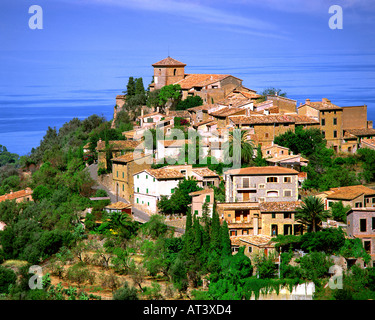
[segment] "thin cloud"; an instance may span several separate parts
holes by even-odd
[[[262,20],[255,17],[250,17],[231,13],[226,10],[216,8],[191,1],[165,0],[90,0],[92,1],[85,0],[81,2],[102,4],[103,5],[115,6],[137,10],[141,10],[166,14],[181,17],[192,22],[207,23],[221,28],[226,27],[234,32],[246,33],[255,35],[275,37],[276,30],[280,34],[279,26],[277,26],[267,21]]]

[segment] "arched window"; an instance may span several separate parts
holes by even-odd
[[[176,75],[177,69],[174,69],[173,74],[175,77]]]

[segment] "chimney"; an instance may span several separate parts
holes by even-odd
[[[142,107],[141,112],[141,117],[145,116],[144,115],[144,111]]]
[[[156,112],[160,113],[159,112],[159,105],[156,109]]]
[[[310,99],[306,99],[305,102],[305,104],[310,105]]]

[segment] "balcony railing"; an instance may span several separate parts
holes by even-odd
[[[237,189],[256,189],[256,184],[254,183],[245,183],[241,182],[243,183],[237,183],[236,186]]]

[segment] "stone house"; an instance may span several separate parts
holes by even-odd
[[[147,155],[136,152],[132,152],[111,159],[112,163],[112,170],[113,188],[116,194],[121,197],[132,203],[134,202],[133,194],[134,186],[134,182],[133,177],[134,173],[144,169],[150,169],[153,161],[152,155]]]
[[[352,208],[375,207],[375,190],[362,185],[356,185],[354,186],[349,186],[336,188],[332,188],[329,190],[316,195],[324,200],[325,208],[327,210],[331,207],[333,203],[341,201],[345,207],[348,205]]]
[[[185,68],[186,64],[179,61],[168,56],[168,57],[152,65],[154,69],[154,81],[149,86],[150,92],[156,89],[160,89],[164,86],[174,84],[180,84],[182,91],[182,99],[185,99],[189,96],[193,96],[197,95],[201,97],[205,104],[212,103],[216,101],[224,99],[233,90],[242,86],[242,80],[231,75],[225,74],[185,74]]]
[[[262,234],[270,236],[275,237],[280,234],[283,235],[299,235],[303,234],[304,230],[303,225],[295,220],[296,209],[301,205],[301,201],[280,201],[278,202],[270,202],[260,203],[259,205],[261,213],[261,226]]]
[[[158,212],[157,204],[162,195],[167,196],[171,196],[174,192],[175,188],[177,188],[179,182],[183,180],[187,175],[179,170],[168,168],[170,169],[159,168],[161,169],[153,169],[147,168],[133,174],[134,185],[133,189],[134,195],[134,205],[140,207],[150,214],[153,214]]]
[[[252,116],[229,116],[229,121],[230,125],[234,127],[239,129],[246,130],[253,135],[255,145],[266,146],[272,146],[274,141],[275,137],[284,133],[290,130],[294,132],[295,130],[295,120],[287,115],[254,115]]]
[[[335,151],[339,151],[341,144],[343,136],[343,130],[342,126],[343,122],[343,108],[333,104],[329,99],[323,97],[322,101],[313,102],[306,98],[305,104],[298,107],[298,114],[308,116],[313,118],[319,121],[321,130],[323,135],[327,141],[327,146],[332,146]]]
[[[111,158],[114,158],[127,153],[132,152],[139,146],[141,142],[140,141],[128,140],[112,140],[108,141],[108,147],[111,151]],[[100,139],[97,143],[96,150],[98,154],[98,164],[99,168],[107,168],[106,151],[106,142]]]
[[[205,202],[209,203],[208,204],[208,213],[209,217],[212,217],[214,202],[214,193],[213,189],[207,188],[205,189],[190,193],[189,194],[192,198],[191,210],[192,214],[202,218],[202,214],[203,210],[202,209]]]
[[[347,214],[347,233],[350,238],[357,238],[361,239],[365,250],[371,256],[372,262],[371,266],[375,266],[375,212],[375,208],[371,208],[352,208]]]
[[[15,200],[17,203],[25,201],[33,201],[32,195],[33,191],[29,187],[24,190],[16,191],[11,191],[10,193],[3,195],[0,196],[0,202],[6,201],[7,200],[11,200],[9,201]]]
[[[268,146],[262,146],[261,149],[262,154],[263,158],[277,157],[278,156],[289,155],[290,153],[290,152],[289,148],[277,145],[277,144],[272,143],[272,145]]]
[[[287,201],[298,201],[298,171],[292,169],[276,166],[267,166],[265,167],[250,167],[238,169],[231,169],[224,172],[225,192],[226,202],[233,202],[240,201],[249,202],[264,202]]]

